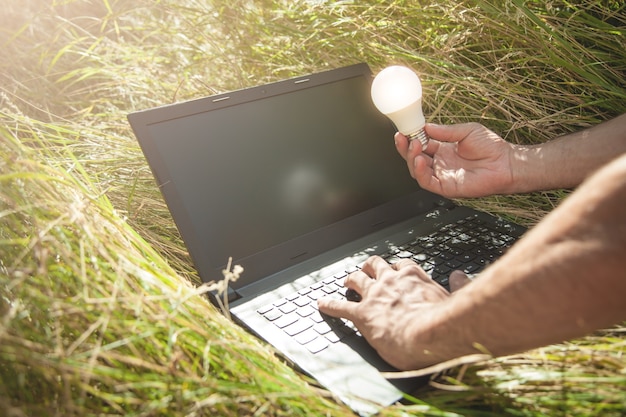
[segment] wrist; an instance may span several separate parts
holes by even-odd
[[[509,156],[509,164],[511,171],[511,182],[505,191],[510,194],[525,193],[550,188],[546,185],[550,179],[546,171],[546,159],[544,154],[544,150],[541,145],[521,145],[511,144],[511,150]]]
[[[472,328],[463,323],[459,316],[455,297],[451,296],[446,300],[429,306],[427,315],[418,313],[419,320],[413,320],[408,329],[407,335],[409,339],[407,345],[413,347],[412,351],[408,353],[413,362],[409,368],[417,369],[477,352],[469,340],[467,332]]]

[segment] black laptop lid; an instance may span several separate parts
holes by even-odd
[[[232,286],[236,288],[415,215],[424,208],[428,193],[421,194],[417,184],[409,176],[405,163],[394,148],[392,124],[373,107],[369,94],[371,74],[366,64],[352,66],[182,103],[146,110],[129,115],[129,120],[202,280],[221,280],[221,271],[230,257],[245,268],[243,277]]]

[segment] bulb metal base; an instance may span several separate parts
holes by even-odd
[[[421,143],[422,149],[425,149],[428,143],[429,139],[430,139],[426,133],[424,128],[422,128],[417,131],[409,134],[408,133],[407,137],[410,141],[417,140]]]

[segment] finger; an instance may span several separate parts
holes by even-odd
[[[384,271],[388,269],[391,269],[391,265],[385,260],[379,256],[370,256],[364,263],[361,269],[362,272],[375,279],[380,276],[381,276]]]
[[[335,317],[347,318],[352,321],[355,316],[356,307],[360,304],[345,300],[328,297],[322,297],[317,300],[319,311],[325,314]]]
[[[441,144],[441,142],[430,136],[429,137],[428,135],[429,139],[426,146],[422,151],[423,154],[426,154],[431,156],[435,154],[438,150]]]
[[[421,148],[417,154],[416,152],[412,149],[411,145],[413,141],[409,141],[408,138],[401,133],[400,132],[396,132],[394,139],[397,151],[406,162],[409,173],[412,178],[416,178],[413,171],[413,161],[416,156],[418,154],[421,153]]]
[[[429,123],[425,125],[425,130],[429,137],[437,141],[446,142],[459,142],[469,136],[471,132],[481,125],[474,123],[470,123],[450,125],[441,125]]]
[[[467,275],[463,272],[458,270],[454,270],[451,274],[449,278],[450,286],[450,292],[455,292],[459,290],[471,282]]]
[[[400,132],[396,132],[394,136],[394,141],[397,149],[401,156],[406,160],[411,159],[418,154],[422,153],[423,150],[421,142],[418,140],[412,139],[408,139],[405,135]]]
[[[420,155],[427,155],[432,156],[439,149],[439,143],[432,140],[428,142],[427,146],[423,149],[420,140],[409,140],[406,136],[399,132],[396,132],[394,139],[397,151],[407,163],[409,171],[412,177],[415,178],[413,171],[415,158]]]
[[[361,270],[352,273],[347,276],[344,282],[344,286],[354,290],[363,296],[369,286],[374,281],[370,275],[365,272]]]
[[[394,140],[396,148],[399,154],[401,155],[403,159],[408,160],[407,157],[409,145],[409,141],[408,138],[401,133],[400,132],[396,132],[394,136]]]
[[[397,271],[404,268],[418,266],[416,262],[410,259],[402,259],[392,264],[391,265],[392,269],[396,270]]]
[[[433,160],[427,154],[423,154],[416,157],[413,162],[413,177],[419,184],[423,188],[427,190],[439,194],[443,194],[442,185],[439,179],[435,174],[433,167]]]
[[[402,259],[394,264],[392,267],[401,274],[395,277],[401,277],[405,278],[410,277],[416,278],[424,282],[432,282],[432,279],[430,275],[424,271],[422,267],[416,262],[410,259]]]

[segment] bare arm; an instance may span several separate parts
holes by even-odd
[[[513,193],[560,188],[569,188],[577,186],[592,173],[612,159],[626,151],[626,114],[585,130],[560,137],[544,144],[531,146],[513,146],[514,150],[511,155],[512,183],[507,191]]]
[[[462,340],[459,345],[468,348],[473,343],[480,343],[495,355],[508,354],[581,336],[599,328],[611,325],[626,319],[626,223],[624,208],[626,204],[626,157],[622,157],[585,184],[523,239],[503,258],[485,271],[481,277],[452,296],[447,311],[448,317],[432,328],[433,340],[439,340],[452,327],[461,333]]]
[[[361,303],[338,300],[320,299],[320,311],[349,318],[384,359],[400,369],[414,369],[477,351],[476,346],[481,345],[494,355],[508,354],[584,335],[591,331],[626,319],[626,221],[624,210],[626,206],[626,155],[619,158],[593,176],[498,261],[482,273],[478,279],[451,295],[441,289],[415,264],[405,262],[392,267],[379,258],[371,258],[360,273],[350,274],[345,284],[362,294]]]
[[[398,133],[395,137],[396,147],[401,156],[406,160],[410,175],[424,188],[447,197],[476,197],[494,194],[508,194],[577,186],[592,172],[626,150],[626,114],[580,132],[564,136],[541,145],[527,146],[514,145],[505,141],[492,131],[477,123],[454,125],[440,125],[428,124],[425,129],[432,139],[424,151],[418,143],[409,143],[405,137]]]

